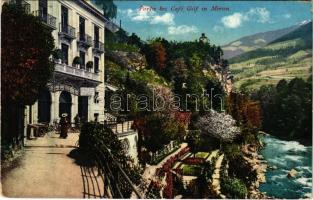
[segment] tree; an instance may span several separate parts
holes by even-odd
[[[200,131],[196,130],[192,131],[189,131],[189,134],[188,132],[186,140],[188,144],[188,148],[189,147],[191,152],[193,153],[193,154],[195,158],[195,154],[199,151],[200,141],[201,143],[200,139],[201,141],[201,135]]]
[[[154,59],[155,67],[156,71],[160,73],[164,68],[165,67],[166,57],[166,51],[161,42],[154,42],[153,44],[152,42],[152,47],[154,54]]]
[[[127,43],[131,45],[135,45],[140,48],[141,48],[143,44],[142,43],[140,37],[139,37],[134,33],[132,33],[132,35],[128,37],[128,39]]]
[[[199,118],[197,125],[197,127],[201,130],[202,134],[210,135],[212,137],[216,138],[220,140],[220,142],[232,142],[236,137],[240,135],[240,128],[236,126],[235,127],[236,122],[230,115],[223,113],[219,113],[213,110],[210,110],[207,114]]]
[[[117,13],[117,7],[114,3],[113,0],[93,0],[94,3],[100,7],[101,7],[104,16],[110,19],[115,18]]]
[[[38,96],[39,90],[45,86],[50,78],[54,69],[53,63],[49,60],[54,48],[54,41],[49,28],[45,25],[35,16],[27,14],[18,6],[10,4],[4,4],[2,8],[2,22],[1,26],[2,30],[2,49],[1,54],[2,58],[1,75],[1,90],[2,112],[2,133],[3,139],[7,139],[12,142],[14,135],[17,143],[18,143],[18,132],[23,130],[18,129],[17,120],[23,121],[24,116],[20,116],[24,111],[24,105],[30,105],[34,103]]]

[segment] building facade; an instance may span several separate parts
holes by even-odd
[[[52,58],[55,63],[55,68],[52,79],[49,82],[44,90],[40,91],[39,100],[33,105],[27,107],[26,112],[27,117],[26,124],[41,123],[52,123],[59,120],[62,113],[67,113],[72,123],[77,114],[82,121],[104,121],[104,35],[105,23],[108,22],[97,8],[93,6],[90,2],[82,0],[71,1],[61,0],[49,1],[51,0],[25,0],[24,2],[29,12],[39,17],[41,21],[51,29],[57,50],[56,56]]]
[[[24,11],[38,17],[45,25],[51,29],[55,44],[56,50],[54,54],[51,58],[55,64],[53,75],[44,89],[40,91],[38,100],[32,106],[26,106],[24,123],[25,127],[24,135],[24,139],[26,139],[28,125],[41,123],[52,124],[59,121],[62,114],[67,113],[72,124],[76,115],[78,115],[82,121],[97,121],[101,123],[113,119],[115,126],[115,131],[112,126],[113,132],[117,135],[128,155],[137,163],[137,143],[138,133],[130,127],[132,122],[117,123],[115,117],[105,112],[105,78],[104,53],[105,31],[117,32],[118,26],[106,19],[96,7],[88,0],[77,0],[73,1],[65,0],[6,0],[1,2],[1,5],[5,2],[16,4],[23,7]]]

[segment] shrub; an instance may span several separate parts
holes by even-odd
[[[88,61],[86,65],[87,68],[89,69],[93,68],[93,62],[92,61]]]
[[[242,199],[247,197],[248,191],[246,186],[240,179],[234,178],[224,178],[226,179],[222,179],[221,184],[221,190],[224,195],[225,193],[227,197],[233,198],[237,198]]]
[[[76,56],[73,60],[73,65],[78,65],[82,63],[82,61],[80,57]]]
[[[138,170],[132,167],[132,162],[130,157],[126,156],[123,150],[121,142],[117,138],[116,134],[114,134],[110,128],[105,125],[93,122],[88,122],[82,126],[80,135],[79,140],[79,146],[82,150],[87,151],[90,155],[90,159],[102,163],[102,169],[107,170],[103,173],[110,173],[113,182],[119,178],[119,183],[117,183],[120,188],[124,198],[129,198],[131,194],[132,189],[129,183],[122,176],[118,176],[118,168],[114,161],[118,162],[124,171],[134,184],[139,184],[141,177]],[[108,167],[110,170],[112,173],[108,172]],[[112,155],[114,159],[110,156]]]
[[[139,52],[139,48],[137,46],[129,44],[123,43],[112,43],[109,42],[105,44],[105,49],[108,50],[114,51],[114,50],[118,51],[133,52]]]

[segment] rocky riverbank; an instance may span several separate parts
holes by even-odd
[[[259,149],[256,145],[252,145],[250,144],[248,145],[244,145],[242,149],[242,150],[244,154],[244,158],[247,163],[251,168],[251,170],[256,172],[256,179],[251,185],[250,184],[248,197],[254,199],[269,199],[269,197],[267,197],[265,193],[260,192],[259,189],[260,183],[264,183],[266,182],[265,173],[267,169],[267,161],[263,159],[263,156],[258,154],[258,149]]]

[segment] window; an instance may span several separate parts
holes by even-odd
[[[95,25],[94,26],[94,39],[95,47],[98,48],[99,48],[99,27]]]
[[[47,21],[48,5],[47,0],[39,0],[39,10],[41,19],[45,21],[46,23]]]
[[[94,57],[94,72],[97,73],[99,72],[99,58],[98,57]]]
[[[85,69],[85,52],[81,51],[80,52],[81,63],[80,67],[81,69]]]
[[[68,65],[68,49],[69,49],[68,45],[62,43],[61,45],[62,57],[62,63],[64,63]]]
[[[61,9],[61,22],[62,32],[68,33],[66,32],[68,32],[67,28],[68,30],[68,9],[66,7],[62,6]]]
[[[79,36],[81,41],[85,41],[85,20],[84,18],[80,16],[79,19],[79,32],[80,32]]]
[[[95,104],[99,103],[99,92],[95,92],[94,101]]]

